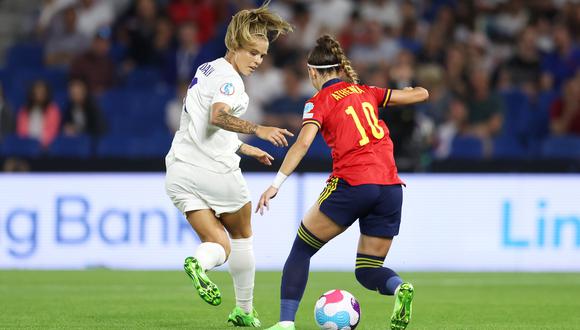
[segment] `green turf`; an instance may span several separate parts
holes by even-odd
[[[198,297],[184,272],[149,272],[92,270],[85,271],[0,271],[0,328],[161,328],[228,329],[224,322],[234,305],[233,292],[228,272],[210,273],[220,287],[224,298],[221,306],[215,307],[209,306]],[[403,277],[413,282],[416,290],[413,320],[408,329],[580,329],[580,274],[510,273],[403,273]],[[313,305],[320,293],[335,288],[346,289],[355,295],[361,304],[362,320],[358,329],[387,329],[393,299],[361,288],[350,273],[331,273],[317,272],[311,274],[308,287],[298,314],[297,329],[316,329],[313,319]],[[279,273],[259,272],[256,279],[255,305],[265,326],[273,324],[278,318]]]

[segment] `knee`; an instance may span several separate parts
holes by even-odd
[[[223,235],[211,235],[203,237],[200,237],[201,241],[204,242],[209,242],[216,243],[222,246],[225,252],[226,257],[226,261],[227,260],[231,252],[231,245],[229,240],[225,234]]]

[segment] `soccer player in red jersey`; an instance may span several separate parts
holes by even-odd
[[[295,315],[306,286],[311,258],[324,244],[344,231],[359,218],[360,233],[355,270],[356,279],[365,287],[384,295],[396,295],[395,304],[391,318],[391,329],[405,329],[410,321],[414,290],[411,283],[405,282],[392,270],[382,266],[393,239],[399,232],[402,202],[402,182],[398,175],[393,154],[393,145],[387,125],[377,117],[379,109],[394,105],[405,105],[425,101],[429,95],[427,90],[421,87],[408,87],[401,90],[375,87],[358,84],[358,77],[338,42],[327,34],[317,39],[317,44],[308,56],[308,71],[311,82],[318,91],[305,105],[303,126],[296,141],[289,150],[273,183],[261,196],[256,211],[262,214],[272,198],[277,194],[282,183],[295,169],[306,153],[319,130],[332,151],[333,171],[317,201],[304,217],[283,270],[281,289],[280,322],[269,329],[294,329]],[[347,76],[341,81],[340,76]]]

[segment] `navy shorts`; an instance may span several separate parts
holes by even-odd
[[[320,211],[326,215],[339,225],[345,227],[349,227],[359,218],[360,233],[370,236],[377,237],[392,237],[398,235],[401,220],[402,198],[402,188],[400,184],[390,185],[367,184],[355,186],[351,186],[345,180],[334,177],[328,180],[327,185],[319,197],[318,202]]]

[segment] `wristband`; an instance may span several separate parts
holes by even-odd
[[[277,189],[281,188],[280,187],[287,178],[288,176],[283,173],[280,171],[279,170],[271,186]]]

